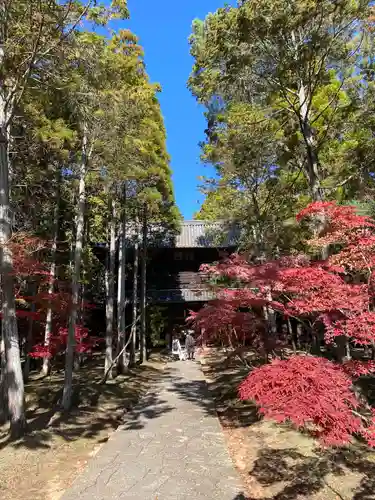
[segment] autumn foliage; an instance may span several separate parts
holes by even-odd
[[[233,255],[214,265],[204,265],[201,270],[209,285],[216,293],[216,300],[190,316],[189,320],[211,340],[219,338],[232,347],[249,344],[268,362],[252,370],[239,389],[241,399],[253,399],[259,406],[259,413],[278,422],[292,422],[297,428],[306,427],[327,446],[347,443],[353,434],[362,434],[371,446],[375,444],[375,427],[370,406],[354,389],[356,380],[375,371],[375,362],[364,357],[363,348],[375,345],[375,323],[373,273],[375,265],[375,225],[371,218],[357,215],[354,206],[338,206],[335,202],[317,202],[311,204],[298,214],[297,221],[311,226],[314,236],[308,243],[311,250],[310,255],[295,255],[264,262],[251,263],[242,255]],[[318,352],[314,356],[309,352],[289,354],[287,348],[292,333],[280,327],[288,318],[302,325],[310,340],[318,346]],[[329,257],[323,261],[316,258],[323,249],[329,248]],[[362,353],[358,359],[352,359],[350,345]],[[332,351],[339,353],[330,360],[323,356]]]
[[[279,423],[288,421],[292,422],[298,427],[306,426],[325,443],[332,445],[338,445],[349,440],[352,433],[357,432],[361,429],[361,419],[353,414],[352,410],[357,408],[358,403],[351,389],[352,383],[351,378],[331,362],[323,358],[308,356],[293,356],[286,360],[276,359],[271,363],[254,370],[251,374],[241,385],[239,391],[241,399],[253,399],[259,406],[259,412],[266,417],[274,420]]]
[[[15,236],[10,243],[12,249],[14,269],[13,273],[16,287],[16,315],[19,320],[34,321],[33,348],[26,354],[32,358],[46,358],[51,359],[65,353],[67,342],[69,317],[71,306],[71,294],[69,290],[65,290],[66,282],[59,283],[56,279],[54,283],[55,292],[49,294],[48,287],[51,277],[43,254],[49,247],[49,242],[42,239],[20,233]],[[75,353],[80,354],[91,354],[93,350],[103,339],[90,335],[89,330],[81,325],[77,325],[75,329]],[[47,342],[43,341],[47,309],[52,310],[52,333]],[[84,302],[80,305],[85,309],[90,308],[90,304]],[[31,284],[34,289],[34,293],[29,295]]]
[[[35,345],[29,355],[34,358],[54,358],[59,354],[63,354],[66,348],[68,335],[68,328],[59,328],[56,334],[51,335],[48,344],[41,343]],[[94,347],[104,340],[98,337],[89,336],[89,331],[87,328],[80,326],[76,326],[75,331],[75,352],[78,354],[91,354]]]

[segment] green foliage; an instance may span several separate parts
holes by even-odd
[[[202,147],[202,160],[215,166],[217,178],[205,181],[203,189],[207,196],[196,218],[223,219],[239,222],[243,229],[243,244],[252,247],[255,253],[277,254],[290,246],[298,245],[297,229],[291,222],[296,212],[312,199],[335,199],[341,202],[353,199],[367,199],[373,196],[375,166],[374,162],[373,33],[371,17],[372,4],[368,1],[341,0],[335,3],[323,0],[264,1],[257,5],[250,1],[243,0],[235,7],[226,7],[208,15],[205,20],[194,20],[189,41],[194,62],[188,85],[197,100],[205,106],[207,122],[206,140]]]
[[[84,134],[88,142],[86,149],[87,159],[85,222],[82,283],[88,293],[98,283],[94,273],[104,271],[92,250],[96,244],[106,242],[108,224],[112,215],[108,210],[110,196],[115,201],[117,224],[125,212],[129,225],[147,207],[148,217],[174,228],[180,216],[175,204],[166,144],[166,135],[157,95],[161,90],[159,85],[150,82],[145,68],[142,49],[135,34],[128,30],[106,31],[104,35],[90,29],[96,25],[107,27],[112,19],[129,17],[126,0],[115,0],[111,2],[89,1],[46,2],[32,3],[18,0],[6,3],[7,10],[0,9],[0,23],[7,24],[7,32],[4,41],[5,56],[0,65],[0,76],[6,84],[0,91],[13,107],[9,116],[12,135],[12,199],[15,212],[16,230],[29,232],[50,240],[54,230],[53,215],[57,201],[60,208],[58,267],[61,280],[69,277],[75,230],[75,219],[77,210],[78,177],[82,155],[82,143]],[[122,200],[125,184],[127,193],[126,205]],[[30,54],[30,47],[35,47],[34,53]]]

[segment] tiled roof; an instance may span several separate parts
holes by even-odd
[[[237,229],[234,227],[228,227],[223,223],[219,222],[197,221],[183,221],[181,225],[181,230],[175,240],[175,247],[180,248],[218,247],[224,248],[236,246],[239,234]]]
[[[177,234],[172,234],[172,232],[157,224],[151,224],[148,229],[148,243],[150,247],[165,248],[230,248],[237,247],[239,242],[240,232],[238,226],[233,225],[229,225],[224,222],[198,221],[193,220],[191,221],[183,221]],[[127,239],[127,247],[132,248],[136,237],[141,239],[140,228],[128,225],[126,229]],[[96,245],[106,248],[108,246],[105,243]]]

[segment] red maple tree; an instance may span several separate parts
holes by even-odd
[[[308,242],[311,248],[330,248],[331,254],[327,260],[315,260],[307,255],[289,256],[262,263],[249,263],[242,255],[233,255],[214,265],[202,265],[202,273],[216,293],[217,299],[188,318],[195,326],[213,339],[221,335],[228,339],[229,345],[233,346],[233,339],[239,343],[249,342],[255,350],[262,350],[285,340],[275,322],[275,313],[307,323],[311,333],[317,330],[323,331],[325,345],[335,345],[337,339],[347,338],[353,345],[368,346],[375,344],[375,325],[373,273],[375,266],[375,224],[369,217],[357,215],[354,206],[338,206],[335,202],[317,202],[309,205],[297,215],[297,221],[319,221],[320,231]],[[239,389],[241,399],[253,399],[259,406],[260,413],[277,421],[288,421],[299,427],[307,427],[325,444],[335,445],[347,443],[353,433],[363,434],[371,446],[375,444],[375,425],[366,403],[366,412],[362,412],[364,402],[353,389],[356,378],[375,371],[375,363],[364,359],[355,360],[347,359],[340,363],[308,354],[295,355],[281,360],[274,351],[271,363],[252,370]]]
[[[53,358],[60,354],[64,353],[66,348],[68,335],[68,328],[59,327],[56,334],[51,334],[48,345],[41,343],[35,345],[29,355],[33,358]],[[75,331],[75,352],[78,354],[92,354],[93,348],[103,341],[103,339],[89,335],[89,329],[77,324]]]
[[[38,323],[34,329],[35,344],[27,355],[33,358],[52,358],[65,352],[68,332],[67,326],[71,304],[71,292],[65,289],[66,284],[55,281],[56,291],[51,294],[47,289],[50,279],[48,265],[43,258],[43,254],[49,246],[49,242],[23,233],[17,233],[10,242],[13,258],[13,272],[15,284],[15,292],[17,300],[17,306],[16,315],[19,320],[37,321]],[[102,339],[89,335],[89,330],[81,325],[77,325],[75,331],[75,352],[79,354],[85,353],[90,354],[94,348]],[[53,311],[53,332],[49,339],[48,345],[43,342],[46,313],[50,307]],[[36,292],[32,295],[28,295],[30,282],[34,287]],[[92,307],[90,303],[82,303],[84,309]],[[19,332],[22,334],[22,327]]]

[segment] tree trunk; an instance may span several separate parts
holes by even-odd
[[[306,164],[305,173],[308,181],[311,194],[313,201],[322,201],[325,197],[321,187],[317,146],[312,127],[311,126],[309,116],[309,98],[307,95],[303,82],[301,82],[298,91],[300,106],[299,117],[300,125],[300,129],[303,136],[306,147]],[[316,217],[314,232],[316,236],[320,235],[324,229],[326,224],[326,221],[324,217]],[[321,250],[321,259],[326,260],[329,255],[329,246],[324,246]]]
[[[146,330],[146,306],[147,274],[147,218],[146,207],[143,214],[142,235],[142,240],[141,263],[141,279],[140,314],[141,318],[140,331],[140,362],[142,363],[147,360]]]
[[[70,243],[69,248],[69,267],[68,265],[70,276],[69,275],[71,281],[74,271],[74,262],[75,246],[74,237],[73,235],[76,234],[77,228],[77,216],[76,214],[73,218],[71,227],[71,231],[72,235]],[[74,192],[71,200],[72,206],[75,206],[78,202],[75,197]]]
[[[271,343],[273,343],[276,338],[277,334],[277,330],[276,313],[272,307],[268,305],[264,307],[265,320],[266,319],[268,326],[268,330],[269,334],[271,337]],[[266,296],[267,294],[267,300],[272,303],[272,295],[271,290],[268,290]]]
[[[32,346],[33,342],[33,333],[34,319],[31,317],[29,320],[28,330],[26,342],[25,347],[25,360],[24,364],[23,373],[24,382],[28,382],[30,371],[30,367],[31,359],[29,355],[31,351]],[[33,283],[31,287],[31,296],[35,296],[37,292],[37,284]],[[31,312],[35,312],[36,308],[34,303],[32,303],[31,308]]]
[[[6,381],[5,375],[6,369],[5,346],[2,333],[0,335],[0,425],[4,424],[8,419],[8,403]]]
[[[86,125],[83,129],[82,150],[82,156],[79,175],[79,187],[77,219],[74,258],[74,269],[72,277],[72,298],[70,319],[69,324],[65,364],[65,374],[62,404],[63,409],[66,411],[70,409],[72,401],[74,356],[75,346],[75,332],[77,321],[77,317],[79,306],[79,289],[82,255],[82,251],[84,231],[84,222],[86,197],[85,180],[87,164],[88,160],[87,155],[87,142],[88,142]]]
[[[126,266],[126,216],[125,212],[126,208],[125,206],[126,202],[126,182],[124,185],[122,209],[123,209],[121,219],[119,245],[119,256],[118,279],[117,308],[117,320],[118,342],[118,354],[125,347],[125,322],[126,300],[125,294]],[[123,373],[127,369],[128,363],[126,349],[124,349],[122,354],[119,358],[117,368],[119,373]]]
[[[351,355],[349,341],[347,337],[345,336],[337,336],[335,340],[336,340],[336,343],[335,354],[337,362],[341,364],[347,361],[351,361]]]
[[[107,378],[112,379],[113,377],[112,369],[113,355],[113,335],[114,313],[115,275],[114,274],[115,270],[116,248],[116,216],[114,202],[110,196],[109,209],[110,215],[109,232],[110,238],[109,255],[107,260],[106,275],[106,290],[107,294],[106,307],[106,341],[105,362],[104,373],[107,374]]]
[[[6,113],[6,106],[4,100],[0,97],[0,260],[2,291],[2,334],[4,343],[5,363],[5,383],[7,390],[7,402],[12,436],[16,438],[23,434],[26,426],[24,396],[24,388],[16,314],[14,290],[13,267],[13,258],[12,251],[9,245],[11,234],[11,210],[9,200],[9,177],[8,144],[9,137]]]
[[[132,322],[131,333],[130,356],[130,366],[133,366],[135,363],[136,343],[137,323],[137,319],[138,309],[137,305],[138,301],[138,279],[139,257],[139,246],[138,225],[136,225],[136,234],[134,246],[134,257],[133,274],[132,311]]]
[[[300,82],[298,92],[299,104],[300,102],[299,115],[300,129],[303,137],[306,149],[306,169],[305,169],[307,176],[312,197],[314,201],[321,201],[324,197],[320,186],[319,163],[318,159],[317,146],[312,127],[311,126],[309,116],[309,105],[310,99],[306,92],[306,90],[303,82]]]
[[[321,347],[320,343],[319,332],[317,332],[312,329],[311,333],[312,349],[312,353],[315,355],[319,356],[321,353]]]
[[[56,269],[57,246],[59,226],[60,193],[60,170],[58,174],[55,205],[54,209],[52,229],[53,233],[51,251],[51,259],[49,275],[48,293],[50,300],[47,311],[44,339],[44,344],[47,349],[50,344],[50,339],[52,332],[52,322],[53,318],[51,300],[55,289]],[[49,374],[51,369],[50,358],[48,357],[43,358],[42,373],[45,377]]]
[[[303,333],[303,329],[301,323],[297,323],[296,330],[296,337],[297,348],[300,349],[301,349],[302,345]]]
[[[86,324],[85,323],[85,306],[86,288],[84,280],[86,279],[85,272],[82,270],[81,276],[83,281],[80,286],[79,295],[79,306],[77,318],[78,318],[78,323],[82,325]],[[85,266],[84,261],[82,267],[84,268]],[[86,243],[83,243],[83,248],[85,244]]]
[[[306,152],[306,165],[305,172],[308,181],[311,194],[314,201],[321,201],[324,197],[320,186],[319,163],[316,140],[315,139],[313,129],[310,122],[310,110],[312,97],[308,92],[304,81],[300,80],[298,86],[298,91],[299,109],[294,111],[297,115],[299,122],[300,129],[305,144]],[[299,49],[296,39],[296,34],[292,29],[291,36],[293,45],[297,56]]]
[[[125,340],[122,331],[121,327],[122,307],[123,307],[122,300],[122,291],[123,269],[122,263],[124,262],[123,255],[124,255],[123,240],[120,227],[118,242],[118,262],[117,285],[117,356],[123,350]],[[117,373],[119,374],[123,373],[125,369],[123,361],[124,361],[123,356],[119,356],[117,360]]]
[[[292,324],[289,316],[288,315],[287,322],[287,326],[288,334],[293,350],[294,354],[295,354],[297,350],[296,341],[294,333]]]
[[[78,321],[80,325],[85,325],[86,315],[86,311],[85,307],[87,275],[87,271],[90,265],[87,262],[87,256],[84,252],[82,256],[82,261],[81,268],[82,266],[81,275],[81,283],[79,291],[79,298]],[[90,241],[89,232],[88,217],[86,217],[84,223],[84,230],[82,248],[84,249],[86,244]],[[81,354],[78,356],[81,358]]]

